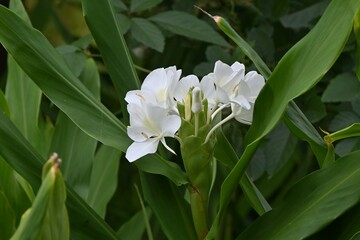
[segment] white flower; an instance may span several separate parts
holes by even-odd
[[[215,98],[215,102],[224,104],[228,104],[234,96],[238,86],[240,82],[244,77],[245,69],[245,65],[236,62],[230,66],[224,63],[219,60],[215,63],[214,72],[207,75],[200,81],[207,85],[214,84],[216,89]]]
[[[137,90],[129,91],[124,99],[129,103],[134,103],[139,105],[140,102],[145,102],[157,106],[171,110],[176,111],[176,102],[174,99],[175,89],[179,80],[181,74],[181,70],[177,70],[175,66],[165,68],[159,68],[152,71],[145,79],[141,87],[141,90]]]
[[[247,124],[251,124],[253,117],[253,110],[255,101],[260,91],[265,83],[263,76],[259,74],[255,71],[251,71],[246,74],[243,81],[241,81],[237,89],[235,96],[231,105],[232,112],[235,116],[235,119],[240,122]]]
[[[148,104],[141,103],[139,104],[128,104],[127,108],[130,115],[130,125],[127,129],[128,136],[134,141],[128,148],[126,152],[126,157],[130,163],[150,153],[155,153],[160,142],[170,151],[174,153],[172,149],[168,147],[165,141],[165,137],[173,137],[180,127],[181,123],[181,118],[177,115],[169,115],[169,111],[166,109]]]

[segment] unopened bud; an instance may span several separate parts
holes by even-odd
[[[197,113],[202,111],[203,109],[201,95],[201,91],[199,87],[195,87],[192,92],[192,105],[191,109],[193,113]]]

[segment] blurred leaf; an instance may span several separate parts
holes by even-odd
[[[272,61],[275,53],[275,49],[273,37],[273,27],[270,25],[262,25],[260,26],[254,27],[247,33],[248,42],[253,43],[253,47],[256,52],[266,60],[268,61]]]
[[[334,117],[329,125],[329,131],[333,132],[338,131],[341,129],[345,128],[354,123],[360,122],[360,116],[357,115],[350,111],[341,111]]]
[[[124,98],[127,92],[130,90],[138,89],[140,85],[130,54],[118,23],[114,12],[111,6],[110,0],[96,1],[82,0],[83,11],[86,21],[100,51],[103,60],[106,66],[112,81],[117,91],[121,106],[123,111],[122,112],[126,123],[128,114],[125,110],[127,105]]]
[[[115,191],[117,186],[118,176],[118,172],[121,152],[113,148],[103,145],[102,145],[97,152],[94,160],[91,173],[89,191],[87,197],[87,203],[103,218],[105,217],[106,209],[108,203],[112,197]]]
[[[250,162],[246,170],[247,173],[251,179],[251,180],[255,181],[262,176],[265,172],[267,167],[266,160],[267,160],[265,154],[263,147],[262,146],[258,148],[252,157]]]
[[[326,109],[324,104],[321,100],[320,96],[316,95],[316,93],[312,93],[309,97],[308,96],[303,104],[304,108],[304,113],[311,122],[314,123],[318,122],[326,116]]]
[[[154,7],[163,1],[161,0],[131,0],[131,8],[130,6],[131,12],[140,12],[146,10],[147,10]]]
[[[357,47],[356,48],[356,67],[355,72],[356,70],[357,79],[360,80],[360,44],[360,10],[359,8],[355,16],[353,30],[354,28],[354,33],[356,40]]]
[[[87,57],[86,56],[82,51],[82,50],[77,47],[73,45],[63,45],[56,48],[59,52],[65,59],[67,63],[69,68],[70,68],[76,77],[79,77],[81,72],[85,66]]]
[[[111,4],[113,8],[116,13],[119,12],[125,11],[129,9],[128,8],[122,1],[123,0],[111,0]]]
[[[143,212],[143,210],[139,210],[136,214],[125,223],[123,224],[119,230],[118,229],[117,235],[120,239],[129,240],[141,240],[146,228],[145,220],[146,222],[145,216]],[[148,208],[146,208],[147,215],[148,215],[150,219],[151,214],[151,210]]]
[[[69,239],[70,235],[69,222],[67,212],[65,205],[66,193],[65,184],[62,177],[57,163],[50,163],[56,160],[51,158],[45,165],[46,169],[48,164],[52,164],[48,170],[48,171],[37,194],[32,207],[26,211],[22,217],[20,224],[12,238],[12,240],[21,239],[47,239],[56,240]]]
[[[354,112],[360,116],[360,92],[352,101],[352,107]]]
[[[165,42],[165,39],[162,33],[157,26],[156,26],[149,21],[145,19],[141,18],[132,18],[131,32],[133,37],[138,41],[145,45],[158,51],[161,52],[163,51]]]
[[[310,29],[313,25],[313,21],[317,18],[321,16],[325,9],[328,4],[327,0],[314,4],[311,6],[296,12],[289,15],[284,16],[280,18],[280,21],[284,27],[289,28],[291,28],[297,30],[302,28],[306,28]]]
[[[335,153],[341,157],[349,153],[358,149],[360,149],[360,138],[346,138],[348,139],[341,140],[336,144],[335,145]]]
[[[255,104],[253,124],[251,126],[245,140],[247,146],[242,156],[223,183],[221,188],[220,201],[220,208],[207,237],[208,240],[216,236],[220,219],[224,213],[226,207],[237,184],[243,175],[252,155],[255,151],[261,139],[272,130],[280,119],[287,106],[290,101],[304,93],[321,79],[334,63],[344,47],[352,28],[354,13],[360,4],[360,0],[351,0],[345,6],[341,0],[334,0],[330,4],[320,20],[312,30],[304,38],[288,51],[280,61],[259,95]],[[226,24],[224,19],[215,16],[218,25]],[[263,70],[268,70],[264,65]],[[237,34],[233,32],[228,35]],[[226,30],[229,30],[229,25],[228,25]],[[234,39],[239,40],[234,35]]]
[[[267,140],[265,148],[266,160],[266,170],[270,177],[276,174],[286,163],[291,157],[294,152],[297,143],[297,139],[294,137],[283,123],[279,123],[276,128],[271,131],[267,137]]]
[[[0,239],[6,240],[10,238],[13,234],[15,230],[15,216],[11,207],[4,193],[0,190],[0,217],[1,215],[0,222],[0,233],[1,231]]]
[[[176,11],[166,11],[168,12],[163,12],[151,17],[150,20],[154,21],[169,31],[186,37],[191,38],[210,43],[216,44],[222,46],[228,47],[229,45],[212,27],[205,22],[199,19],[194,16],[187,13]]]
[[[352,73],[342,73],[331,80],[331,81],[325,90],[322,96],[322,101],[325,102],[342,102],[354,100],[353,99],[359,94],[360,90],[360,83]]]
[[[123,34],[127,33],[130,28],[130,27],[132,23],[131,19],[126,16],[127,15],[120,14],[116,14],[116,19],[120,29],[121,29],[121,33]]]
[[[225,63],[231,64],[232,59],[229,53],[222,47],[214,45],[212,45],[207,47],[205,52],[207,60],[208,59],[213,66],[216,61],[220,60]]]
[[[340,215],[350,207],[359,201],[360,195],[360,189],[357,187],[360,183],[360,163],[358,160],[360,157],[360,151],[356,151],[338,160],[332,165],[328,167],[314,172],[306,176],[299,182],[293,186],[282,200],[273,210],[265,214],[258,219],[237,238],[240,239],[274,239],[278,240],[285,239],[302,239],[312,234]]]
[[[190,210],[190,205],[184,199],[182,195],[181,197],[180,191],[176,190],[167,180],[160,176],[145,174],[147,173],[140,173],[143,192],[145,200],[151,208],[157,219],[163,231],[168,239],[180,240],[187,239],[197,239],[192,220]]]

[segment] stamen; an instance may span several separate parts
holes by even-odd
[[[147,139],[149,139],[149,137],[146,133],[142,132],[141,131],[141,135],[142,135]]]
[[[210,130],[205,139],[205,142],[203,143],[207,143],[209,139],[215,130],[222,125],[230,120],[235,117],[235,114],[232,113],[224,119],[218,123]]]
[[[138,93],[134,94],[139,97],[144,101],[146,101],[146,99],[144,98],[145,97]]]

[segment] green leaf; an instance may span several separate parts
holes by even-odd
[[[40,133],[38,127],[38,121],[41,97],[42,93],[38,86],[35,85],[18,65],[10,55],[8,57],[8,71],[5,94],[10,112],[11,119],[26,138],[28,140],[38,149],[40,148]],[[10,8],[30,26],[32,25],[21,1],[15,0],[11,1]]]
[[[83,50],[78,47],[73,45],[63,45],[56,48],[59,53],[64,57],[69,67],[76,77],[79,77],[82,71],[85,66],[87,57],[82,51]]]
[[[315,232],[340,215],[349,208],[359,201],[360,195],[360,189],[357,187],[360,183],[360,163],[358,160],[360,157],[360,150],[345,156],[329,167],[316,171],[308,175],[292,187],[282,201],[271,211],[265,214],[258,219],[237,238],[240,239],[274,239],[278,240],[285,239],[303,239]]]
[[[210,26],[205,22],[199,19],[194,16],[184,12],[174,11],[169,11],[161,13],[151,17],[150,19],[163,27],[169,31],[183,36],[191,38],[210,43],[216,44],[222,46],[229,46],[229,44]]]
[[[360,80],[360,60],[359,62],[360,56],[360,20],[360,9],[358,9],[356,14],[355,17],[354,21],[354,25],[353,27],[356,40],[357,47],[356,54],[356,69],[355,69],[358,80]]]
[[[128,10],[127,6],[121,1],[123,0],[111,0],[111,4],[115,12],[119,12]]]
[[[29,182],[35,191],[39,190],[40,182],[41,165],[46,161],[44,160],[25,139],[10,120],[0,110],[0,153],[8,163],[15,170]],[[84,239],[92,238],[99,239],[116,239],[115,232],[103,221],[95,213],[80,197],[69,188],[67,188],[67,206],[69,210],[69,215],[71,227],[71,232],[72,236],[80,236]]]
[[[130,90],[138,89],[140,85],[139,82],[138,77],[133,66],[133,63],[121,30],[116,18],[115,14],[111,6],[110,0],[97,1],[85,0],[81,0],[85,19],[100,51],[103,60],[106,66],[119,97],[121,106],[123,110],[126,109],[126,103],[124,99],[126,93]],[[124,116],[128,116],[127,111],[122,111]]]
[[[147,173],[141,173],[141,182],[145,201],[148,203],[160,224],[163,231],[168,239],[180,240],[187,239],[197,239],[192,221],[189,204],[184,199],[180,192],[171,185],[167,180],[160,176],[145,174]]]
[[[36,30],[27,26],[24,22],[13,13],[4,7],[0,5],[0,40],[7,50],[31,79],[35,82],[50,99],[57,106],[67,115],[84,131],[91,136],[106,144],[120,149],[125,151],[130,141],[125,133],[126,129],[116,117],[98,101],[74,75],[68,68],[64,60],[54,48],[50,44],[42,34]]]
[[[329,125],[329,131],[335,132],[347,127],[355,123],[360,122],[360,116],[351,111],[341,111],[333,118]]]
[[[5,98],[5,96],[2,90],[0,88],[0,108],[6,115],[10,116],[10,113],[9,108],[7,102]]]
[[[65,184],[62,177],[58,164],[54,162],[52,166],[49,168],[47,173],[37,194],[32,207],[24,213],[19,226],[11,239],[13,240],[20,239],[50,239],[54,240],[69,239],[70,237],[69,222],[67,212],[65,205],[66,193]],[[49,162],[43,167],[46,168]],[[49,161],[55,161],[55,159],[51,159]]]
[[[0,225],[1,239],[10,239],[10,238],[13,234],[15,230],[15,215],[5,195],[1,190],[0,193],[0,217],[1,215],[0,221]]]
[[[64,113],[60,112],[57,118],[55,131],[53,135],[50,151],[58,153],[64,161],[61,167],[65,179],[68,185],[84,199],[85,199],[88,194],[90,181],[90,174],[92,167],[97,141],[85,133],[72,122]],[[95,61],[92,59],[87,60],[83,59],[84,62],[82,67],[79,72],[80,78],[84,84],[92,93],[97,99],[100,99],[100,80]],[[69,66],[72,62],[70,58]],[[73,69],[73,71],[78,71],[77,69]],[[81,145],[81,148],[77,147]]]
[[[325,102],[344,102],[353,100],[359,93],[360,91],[360,83],[352,73],[343,73],[333,78],[330,83],[325,90],[322,96],[322,101]]]
[[[121,29],[121,33],[123,34],[127,33],[130,28],[131,24],[131,19],[125,15],[123,14],[116,13],[116,19],[120,29]]]
[[[244,173],[250,159],[261,139],[272,130],[280,119],[288,104],[292,100],[305,92],[320,80],[333,64],[341,52],[346,43],[352,27],[355,11],[360,5],[360,0],[351,0],[345,6],[341,0],[334,0],[330,4],[320,20],[312,30],[300,41],[286,53],[277,66],[257,98],[255,106],[253,123],[247,135],[246,140],[247,146],[242,156],[224,182],[221,189],[220,202],[220,209],[207,237],[208,240],[216,236],[219,221],[229,201],[234,189]],[[219,25],[224,20],[219,17],[215,17]]]
[[[0,157],[0,187],[1,191],[6,197],[12,209],[17,224],[20,220],[21,216],[25,211],[25,210],[29,208],[33,199],[33,193],[27,194],[25,190],[22,186],[19,181],[20,176],[16,173],[2,157]]]
[[[274,176],[286,163],[291,157],[295,149],[297,143],[297,139],[292,135],[283,123],[281,123],[271,132],[270,132],[267,138],[265,149],[266,161],[266,170],[270,177]]]
[[[93,163],[90,180],[89,191],[86,202],[103,218],[105,217],[106,209],[108,203],[112,197],[117,187],[118,177],[118,172],[121,152],[113,148],[103,145],[102,145],[97,152]]]
[[[306,28],[310,29],[313,25],[313,20],[321,16],[328,3],[327,1],[323,1],[312,5],[311,6],[296,12],[289,15],[284,16],[280,18],[280,21],[284,27],[288,28],[297,29]]]
[[[135,215],[122,225],[120,229],[118,230],[117,235],[120,239],[129,240],[141,240],[146,228],[145,220],[146,221],[150,220],[146,220],[143,210],[139,210]],[[146,208],[147,215],[150,219],[151,213],[151,210],[148,208]]]
[[[144,45],[154,49],[160,52],[162,52],[164,48],[165,40],[163,35],[159,28],[146,19],[140,18],[132,18],[131,32],[133,37],[138,41],[144,44]]]
[[[157,5],[163,1],[161,0],[131,0],[131,8],[130,6],[131,12],[140,12],[151,8],[156,6]]]

